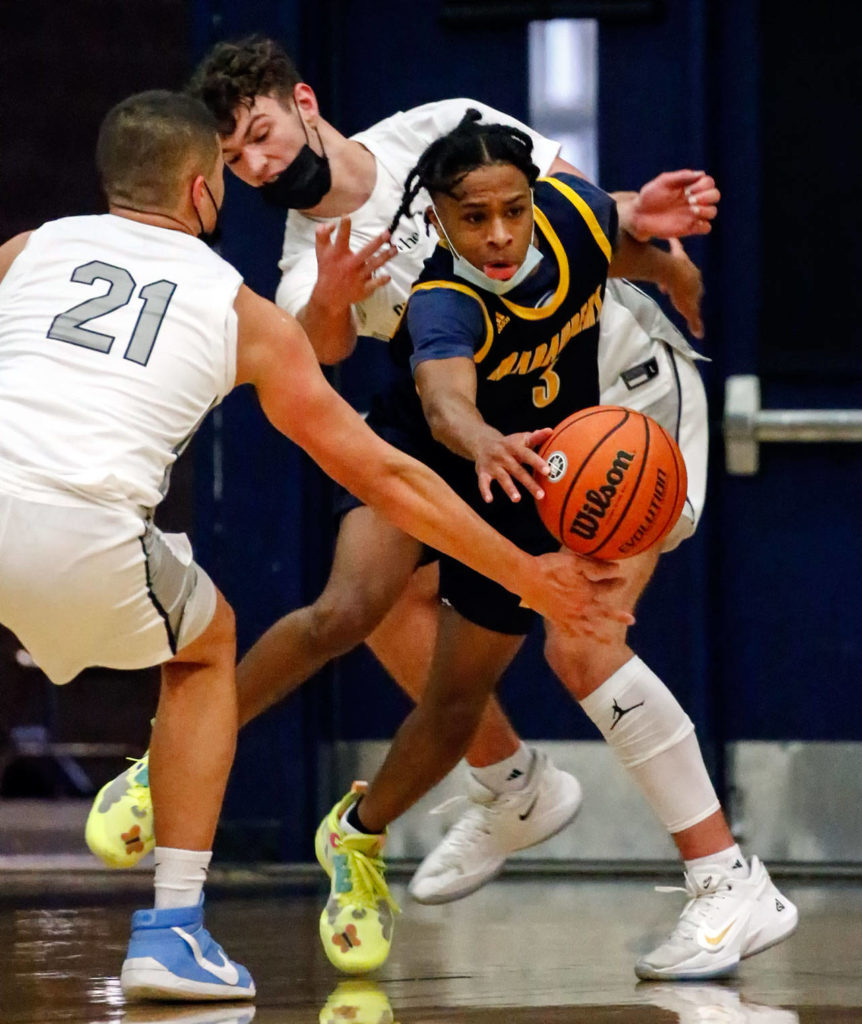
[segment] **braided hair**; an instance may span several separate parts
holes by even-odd
[[[480,167],[500,163],[511,164],[523,172],[532,188],[539,174],[539,170],[532,160],[533,141],[528,134],[513,126],[501,124],[480,124],[481,113],[470,107],[456,127],[449,133],[436,139],[424,152],[406,180],[401,202],[389,227],[390,235],[394,232],[402,217],[409,216],[411,206],[420,190],[424,188],[431,194],[442,193],[451,196],[462,180],[470,173]]]

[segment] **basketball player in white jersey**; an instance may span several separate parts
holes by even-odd
[[[214,121],[204,106],[189,96],[155,91],[129,98],[108,113],[100,132],[96,158],[110,211],[107,215],[64,218],[0,246],[0,621],[13,631],[53,682],[62,685],[91,664],[128,670],[161,663],[162,683],[152,740],[150,774],[157,837],[154,908],[136,912],[121,981],[127,998],[250,999],[256,992],[248,970],[228,959],[203,926],[203,883],[236,737],[235,634],[232,610],[193,558],[186,537],[163,535],[150,517],[165,491],[170,467],[209,410],[237,384],[251,383],[270,422],[305,448],[327,472],[407,530],[483,570],[573,631],[600,631],[631,616],[611,608],[614,571],[564,553],[532,559],[486,526],[427,468],[382,443],[327,384],[299,323],[245,287],[240,276],[200,240],[215,228],[223,196],[222,161]],[[134,846],[141,838],[131,829],[125,840]]]

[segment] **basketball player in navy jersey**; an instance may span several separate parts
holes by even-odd
[[[395,355],[409,359],[410,370],[374,404],[367,421],[387,439],[432,466],[495,528],[535,553],[556,548],[528,495],[540,496],[544,463],[531,449],[559,420],[599,400],[599,324],[608,272],[667,283],[655,252],[618,231],[615,203],[585,180],[566,174],[538,180],[529,136],[512,126],[480,124],[478,112],[470,112],[456,129],[428,147],[410,177],[392,229],[424,188],[432,199],[427,214],[441,238],[412,291],[405,315],[392,343]],[[671,938],[636,963],[639,977],[685,979],[730,973],[740,960],[778,942],[796,928],[796,910],[775,888],[757,857],[747,863],[728,828],[701,756],[691,721],[666,687],[626,644],[626,625],[616,624],[610,644],[568,635],[547,623],[546,657],[550,665],[598,728],[675,840],[685,862],[690,900]],[[333,884],[320,924],[324,949],[334,965],[351,972],[373,969],[386,959],[392,938],[394,906],[383,877],[382,846],[385,829],[448,772],[464,751],[495,686],[521,645],[535,615],[512,595],[444,556],[440,558],[440,622],[431,672],[421,700],[396,734],[385,762],[366,792],[353,790],[337,803],[318,829],[316,851]],[[626,599],[633,607],[662,553],[692,533],[695,523],[685,514],[667,542],[621,563]]]

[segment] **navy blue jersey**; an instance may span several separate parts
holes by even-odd
[[[452,255],[443,244],[437,246],[412,290],[406,313],[392,342],[395,360],[416,367],[421,361],[467,354],[474,359],[477,373],[477,407],[486,421],[505,434],[555,425],[571,413],[599,402],[597,350],[599,329],[598,322],[617,224],[615,203],[608,195],[582,179],[567,175],[538,181],[535,190],[537,241],[544,258],[531,276],[503,297],[470,285],[454,274]],[[402,384],[401,416],[421,416],[421,407],[412,388]]]
[[[608,195],[580,178],[565,176],[539,180],[535,189],[537,239],[544,258],[531,276],[503,297],[472,286],[453,274],[450,250],[441,245],[433,252],[412,291],[406,313],[392,342],[394,357],[404,366],[403,375],[374,401],[367,421],[378,433],[435,469],[485,520],[524,549],[536,554],[557,546],[541,523],[532,500],[515,503],[499,495],[489,506],[481,499],[473,463],[433,440],[407,364],[459,355],[473,356],[477,372],[477,406],[485,420],[505,434],[556,425],[571,413],[599,402],[598,351],[599,317],[617,223],[615,203]]]

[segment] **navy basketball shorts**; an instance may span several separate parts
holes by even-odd
[[[474,467],[469,461],[443,453],[441,446],[371,412],[366,420],[375,432],[390,444],[434,469],[487,522],[519,547],[531,554],[541,554],[558,550],[559,544],[541,523],[532,496],[522,491],[521,502],[513,503],[496,484],[493,488],[494,500],[489,506],[481,499]],[[536,613],[520,606],[520,598],[495,582],[448,556],[426,546],[419,565],[439,561],[440,577],[439,596],[442,603],[452,608],[468,621],[492,631],[510,635],[526,635],[536,619]],[[339,519],[364,503],[338,485],[335,497],[335,511]]]

